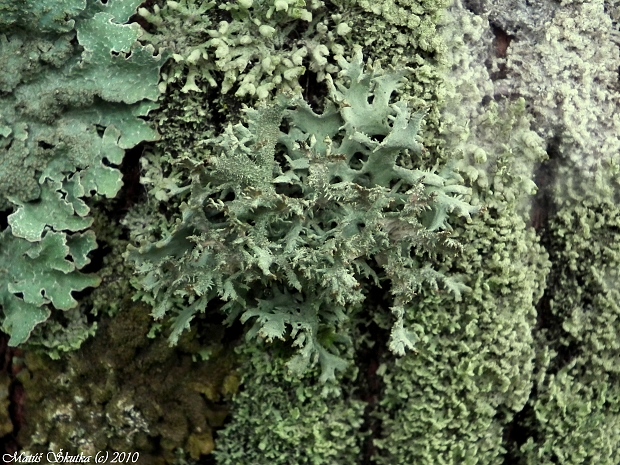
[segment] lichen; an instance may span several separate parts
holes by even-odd
[[[549,144],[558,168],[554,187],[556,204],[570,205],[586,199],[616,198],[619,186],[620,120],[617,114],[620,95],[617,89],[618,75],[617,71],[620,60],[617,32],[603,0],[591,1],[564,1],[561,6],[552,3],[545,8],[543,18],[534,25],[527,24],[537,15],[531,15],[531,8],[523,4],[519,9],[523,12],[507,24],[503,16],[493,8],[489,13],[494,20],[509,33],[519,31],[517,40],[512,41],[505,61],[505,76],[498,84],[502,92],[520,96],[527,100],[536,122],[534,128]]]
[[[142,278],[135,282],[145,300],[155,305],[155,317],[173,316],[172,342],[216,298],[226,302],[222,309],[229,321],[253,319],[253,334],[270,340],[283,339],[288,332],[300,350],[290,365],[299,371],[319,361],[325,379],[334,379],[334,369],[343,369],[336,346],[349,338],[337,330],[365,297],[365,281],[392,283],[394,324],[389,348],[400,354],[413,347],[415,338],[402,324],[402,308],[422,286],[443,287],[458,295],[465,287],[425,264],[423,257],[459,248],[446,233],[450,216],[468,217],[478,210],[461,199],[468,192],[460,183],[460,178],[447,167],[428,170],[417,168],[422,149],[415,139],[424,114],[412,112],[404,102],[390,100],[408,70],[390,71],[370,67],[365,73],[360,52],[350,63],[341,59],[342,77],[335,85],[329,76],[330,102],[321,115],[315,113],[307,103],[284,96],[264,108],[246,110],[248,124],[229,125],[219,137],[205,141],[206,163],[182,159],[179,163],[191,172],[191,196],[181,205],[182,217],[169,235],[156,244],[130,249],[128,254]],[[153,175],[143,179],[154,185],[162,177]],[[326,343],[333,332],[339,344]],[[282,121],[289,127],[286,132],[279,131]],[[373,269],[373,261],[379,265],[379,273]]]
[[[157,133],[141,118],[156,106],[153,102],[158,96],[157,83],[162,56],[154,56],[152,46],[143,46],[137,42],[142,30],[137,24],[126,24],[139,2],[69,0],[65,2],[22,1],[18,8],[6,1],[0,2],[2,30],[0,37],[0,60],[15,73],[0,78],[0,146],[4,154],[0,166],[0,209],[7,212],[9,227],[1,233],[0,249],[5,265],[0,272],[0,303],[4,312],[1,328],[11,336],[10,345],[25,343],[33,329],[56,311],[75,309],[78,304],[71,294],[99,283],[97,278],[79,271],[89,263],[88,253],[96,248],[95,237],[88,229],[92,223],[87,203],[91,197],[115,197],[123,183],[118,168],[126,150],[145,140],[157,140]],[[72,315],[73,322],[83,319],[78,315]]]
[[[471,463],[502,464],[505,457],[504,431],[529,398],[533,382],[535,347],[532,333],[536,323],[536,304],[542,296],[549,267],[547,256],[529,222],[529,205],[536,190],[533,181],[534,168],[545,158],[543,140],[534,133],[523,101],[514,103],[504,100],[486,103],[493,86],[484,63],[477,55],[482,53],[486,24],[456,3],[447,19],[444,31],[448,48],[446,98],[439,129],[445,140],[443,151],[461,156],[456,164],[472,189],[472,204],[484,206],[483,212],[472,219],[471,224],[455,224],[455,237],[464,246],[458,257],[442,257],[435,266],[463,276],[465,284],[471,289],[460,302],[449,295],[433,294],[423,290],[405,313],[406,324],[420,334],[416,352],[397,360],[385,360],[381,369],[386,388],[378,409],[382,420],[382,434],[375,442],[377,449],[374,459],[379,463],[454,464]]]
[[[365,435],[361,433],[365,403],[354,398],[352,390],[347,388],[328,387],[318,381],[319,373],[307,373],[303,376],[291,375],[285,364],[286,357],[283,353],[272,356],[266,353],[266,348],[247,347],[241,351],[243,378],[241,391],[235,396],[233,406],[234,416],[224,430],[219,433],[215,455],[217,462],[222,465],[235,465],[241,462],[255,465],[272,464],[276,465],[301,464],[323,465],[336,463],[353,465],[361,462],[362,445]],[[355,375],[350,371],[341,381],[345,383]]]
[[[597,204],[588,200],[577,206],[561,208],[551,222],[549,247],[553,265],[548,293],[552,296],[548,310],[542,315],[543,325],[538,336],[538,353],[536,383],[537,396],[530,399],[523,422],[528,431],[527,440],[515,454],[526,464],[552,463],[558,461],[573,465],[591,462],[613,465],[620,460],[620,409],[617,401],[620,397],[618,355],[620,348],[617,320],[620,313],[618,302],[618,267],[620,256],[618,229],[620,225],[620,211],[610,199]]]
[[[345,49],[339,42],[345,40],[351,29],[340,13],[336,13],[319,1],[258,0],[241,2],[199,2],[195,0],[167,1],[164,6],[154,5],[152,11],[144,7],[139,10],[140,15],[151,24],[153,31],[144,38],[156,45],[171,50],[173,62],[166,68],[160,88],[164,90],[167,85],[180,79],[184,81],[182,92],[205,92],[212,88],[219,88],[224,95],[233,89],[236,96],[264,100],[279,90],[301,92],[300,79],[308,69],[319,75],[321,81],[326,72],[338,70],[330,56],[341,57]],[[336,12],[343,9],[334,5]]]

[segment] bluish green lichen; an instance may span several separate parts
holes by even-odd
[[[11,334],[11,345],[23,343],[34,327],[50,315],[50,309],[67,310],[78,306],[71,293],[97,284],[99,279],[79,273],[89,260],[86,254],[95,248],[95,237],[87,230],[92,224],[86,199],[95,196],[115,197],[122,184],[119,167],[125,150],[144,140],[155,140],[158,134],[141,118],[156,106],[152,101],[158,97],[157,82],[162,60],[154,55],[152,46],[142,46],[137,41],[142,29],[136,24],[125,24],[140,2],[111,0],[107,2],[75,0],[65,2],[21,2],[18,8],[5,1],[0,2],[2,29],[0,36],[0,61],[15,72],[0,78],[0,146],[3,152],[0,174],[0,209],[14,211],[8,218],[10,227],[1,234],[0,249],[10,267],[4,268],[0,291],[4,313],[3,330]]]
[[[459,183],[461,179],[446,167],[434,172],[416,168],[422,147],[415,140],[423,114],[411,112],[404,102],[391,102],[391,96],[407,72],[364,71],[360,53],[353,62],[340,61],[344,75],[336,86],[328,76],[331,101],[319,116],[306,103],[282,96],[277,102],[258,110],[247,110],[248,125],[227,126],[223,134],[205,144],[207,153],[205,165],[183,160],[192,171],[191,196],[181,208],[183,216],[170,236],[157,243],[129,253],[143,277],[137,283],[147,301],[155,304],[154,314],[158,319],[172,312],[175,318],[172,341],[216,298],[226,302],[222,309],[232,322],[237,318],[255,321],[253,333],[269,340],[284,339],[287,332],[301,352],[289,364],[298,371],[319,360],[325,380],[334,377],[334,369],[343,369],[334,341],[346,342],[348,335],[332,336],[364,298],[365,281],[391,283],[395,320],[389,347],[398,354],[413,347],[415,338],[403,325],[403,309],[421,287],[441,284],[459,296],[464,286],[425,264],[425,257],[459,247],[445,233],[449,216],[466,217],[478,210],[460,199],[468,191]],[[283,120],[288,127],[287,133],[279,132]]]

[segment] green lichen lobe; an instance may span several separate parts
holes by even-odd
[[[0,2],[2,30],[0,34],[0,60],[15,72],[0,78],[0,144],[3,154],[0,170],[0,209],[11,212],[8,219],[10,228],[4,231],[0,243],[0,250],[15,266],[3,271],[4,280],[0,287],[4,312],[3,329],[10,334],[12,346],[25,342],[34,327],[49,317],[52,309],[63,310],[73,309],[78,305],[70,293],[98,284],[98,279],[79,272],[90,261],[86,255],[95,248],[95,237],[89,229],[92,223],[88,199],[95,196],[116,197],[122,185],[121,174],[118,168],[127,149],[144,140],[156,140],[158,134],[141,118],[156,106],[158,74],[163,61],[161,56],[154,55],[152,46],[143,46],[137,41],[142,29],[136,24],[125,24],[139,3],[134,0],[99,2],[72,1],[60,2],[21,2],[19,9],[6,2]],[[30,278],[35,284],[29,288],[21,283]],[[32,276],[22,276],[27,269]]]

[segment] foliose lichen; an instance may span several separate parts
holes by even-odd
[[[17,345],[26,341],[34,327],[49,317],[52,309],[69,310],[78,306],[71,293],[99,283],[98,278],[79,272],[89,262],[88,253],[96,247],[95,237],[88,229],[92,223],[87,202],[92,196],[115,197],[123,183],[118,168],[125,150],[144,140],[155,140],[158,134],[141,118],[156,106],[158,73],[163,61],[153,53],[153,47],[138,44],[141,28],[136,24],[125,24],[140,2],[111,0],[105,3],[98,1],[72,0],[65,2],[22,2],[17,6],[10,2],[0,2],[0,60],[14,72],[4,74],[0,80],[0,143],[3,153],[1,168],[0,208],[8,213],[9,228],[2,232],[0,248],[6,266],[1,269],[0,300],[4,313],[1,326],[11,337],[11,345]]]
[[[467,193],[458,176],[446,166],[434,172],[415,168],[422,149],[415,139],[423,113],[412,114],[406,104],[389,100],[406,72],[387,72],[377,68],[364,73],[361,52],[350,62],[341,59],[342,77],[337,86],[328,78],[331,100],[322,115],[317,115],[308,104],[283,95],[277,101],[258,110],[247,110],[248,124],[229,125],[221,135],[205,144],[205,163],[182,160],[192,172],[191,195],[181,207],[182,215],[170,236],[155,244],[146,244],[128,254],[143,277],[136,283],[142,291],[142,298],[155,305],[155,317],[174,316],[172,342],[198,313],[206,312],[209,302],[220,299],[229,321],[251,319],[256,323],[250,334],[268,339],[284,339],[287,332],[300,353],[288,365],[298,371],[318,361],[322,367],[324,379],[334,379],[334,370],[344,368],[336,347],[349,339],[337,329],[348,319],[347,315],[364,300],[365,282],[391,282],[394,320],[390,348],[398,354],[413,346],[416,338],[403,325],[403,308],[423,286],[437,287],[439,282],[459,296],[464,286],[425,264],[426,256],[459,248],[446,233],[448,217],[457,215],[467,218],[476,210],[460,198]],[[282,122],[288,127],[285,133],[280,131]]]

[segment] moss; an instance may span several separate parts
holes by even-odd
[[[205,434],[193,434],[189,436],[187,447],[188,447],[188,453],[191,458],[195,460],[201,457],[201,456],[211,454],[215,448],[215,444],[211,433],[207,433]]]
[[[12,380],[8,373],[2,372],[0,375],[0,438],[1,438],[13,432],[13,424],[9,410],[11,402],[10,396],[11,384]]]
[[[147,338],[151,324],[151,318],[146,307],[125,302],[125,306],[112,320],[105,318],[96,337],[67,359],[56,362],[31,352],[26,357],[27,372],[20,376],[29,400],[26,412],[27,425],[20,433],[19,438],[25,449],[33,453],[62,448],[87,454],[93,450],[137,451],[141,453],[141,463],[177,463],[177,451],[185,450],[195,459],[204,452],[210,452],[208,445],[214,429],[221,426],[228,412],[225,401],[230,392],[224,386],[234,369],[234,357],[216,344],[218,331],[212,330],[212,356],[208,362],[194,362],[195,351],[202,345],[189,333],[178,349],[170,349],[162,335],[152,339]]]

